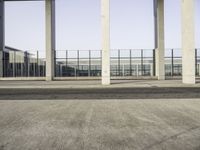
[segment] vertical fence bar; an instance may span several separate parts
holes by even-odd
[[[130,72],[130,76],[132,76],[132,50],[130,48],[130,59],[129,57],[130,61],[130,67],[129,65]]]
[[[198,54],[199,50],[198,48],[197,51],[197,74],[199,77],[200,73],[200,67],[198,63],[198,62],[200,58]]]
[[[6,63],[6,57],[5,53],[7,53],[3,51],[3,59],[2,57],[3,61],[3,67],[4,65],[3,70],[3,77],[7,76],[7,71],[8,73],[7,69],[8,71],[8,65]]]
[[[122,75],[125,76],[125,67],[123,63],[122,68]]]
[[[28,78],[30,75],[30,61],[31,57],[30,59],[31,55],[30,57],[28,52],[27,57],[27,62],[28,64],[27,68],[28,74]]]
[[[89,50],[89,69],[88,76],[91,76],[91,50]]]
[[[153,76],[156,76],[156,58],[155,60],[156,55],[155,51],[157,50],[153,49]]]
[[[46,58],[45,61],[42,63],[44,64],[43,69],[43,76],[46,76]]]
[[[195,71],[196,77],[198,74],[198,58],[197,49],[195,49]]]
[[[33,69],[34,74],[33,75],[35,78],[36,74],[36,70],[37,58],[37,54],[38,53],[34,54],[34,58]],[[36,57],[36,58],[35,59],[35,57]]]
[[[36,68],[37,72],[36,70],[36,76],[39,76],[39,52],[37,50],[37,57]]]
[[[101,61],[100,68],[103,68],[102,67],[102,50],[100,50],[100,63]],[[101,69],[100,76],[102,76],[102,69]],[[110,65],[113,65],[111,63],[110,63]],[[112,69],[109,70],[111,71]],[[110,67],[111,67],[111,66],[110,66]],[[111,73],[111,72],[110,72],[110,73]]]
[[[174,49],[172,49],[171,52],[171,76],[174,76]]]
[[[54,66],[53,64],[54,69],[53,67],[54,74],[53,78],[55,76],[59,76],[59,72],[58,73],[57,70],[58,67],[58,72],[59,70],[59,63],[57,66],[57,60],[58,60],[57,56],[57,52],[58,51],[54,50],[53,51],[54,55],[53,53],[54,57],[52,58],[54,62],[53,61]],[[46,59],[47,59],[47,58],[46,57]],[[46,64],[47,66],[47,63]],[[47,68],[46,67],[46,69],[47,69]],[[46,75],[47,77],[47,74]]]
[[[144,75],[144,71],[143,60],[143,49],[141,49],[141,75],[143,76]]]
[[[16,60],[16,52],[14,50],[14,52],[13,55],[14,53],[13,58],[14,56],[13,63],[13,76],[14,78],[16,74],[15,73],[16,68],[15,70],[16,64],[15,66]]]
[[[62,68],[63,68],[62,64],[59,64],[60,72],[60,77],[64,76],[63,75],[63,73]]]
[[[79,58],[80,60],[79,55],[79,49],[77,52],[77,67],[76,76],[79,76],[79,67],[80,63],[79,60],[80,62]]]
[[[120,67],[121,63],[120,65],[121,62],[120,61],[121,56],[120,58],[120,50],[118,50],[118,75],[120,76],[121,75],[120,70],[121,65]]]
[[[68,50],[66,50],[66,65],[65,63],[66,67],[66,73],[68,76]]]
[[[24,60],[23,59],[24,55],[20,56],[20,64],[21,74],[21,78],[23,75],[23,62]],[[23,52],[23,54],[24,54],[24,53]],[[23,56],[23,57],[22,58],[22,56]]]
[[[28,71],[27,73],[28,69],[28,58],[27,51],[25,51],[24,62],[25,66],[24,67],[24,71],[26,78],[28,75]]]

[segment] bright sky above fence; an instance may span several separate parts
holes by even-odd
[[[101,31],[100,8],[100,0],[56,0],[56,49],[61,50],[72,49],[76,50],[89,49],[101,49]],[[111,0],[111,49],[150,49],[154,48],[154,32],[153,9],[153,0]],[[5,13],[6,19],[5,23],[6,31],[6,45],[25,50],[45,50],[45,15],[44,2],[6,2]],[[181,48],[181,39],[180,0],[165,0],[165,28],[166,48]],[[200,0],[196,0],[195,16],[196,28],[196,47],[200,47]]]

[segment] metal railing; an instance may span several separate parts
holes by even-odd
[[[101,76],[101,50],[91,50],[79,51],[69,50],[63,51],[56,51],[56,56],[55,60],[56,64],[56,68],[55,73],[56,77],[64,77],[91,76]],[[153,76],[155,71],[155,69],[153,61],[154,50],[111,50],[111,76]]]
[[[24,51],[10,51],[8,52],[4,52],[4,56],[3,59],[4,65],[3,69],[4,73],[4,77],[44,77],[45,75],[46,66],[45,65],[46,61],[44,57],[44,52],[38,51],[30,51],[32,52]]]
[[[55,77],[101,77],[101,65],[102,57],[101,50],[55,50]],[[155,59],[155,50],[151,49],[120,49],[118,50],[111,50],[110,56],[111,68],[111,76],[121,77],[132,76],[138,77],[139,76],[155,76],[155,66],[156,68]],[[46,64],[45,55],[45,51],[11,51],[9,52],[4,52],[4,77],[45,77]],[[182,66],[181,49],[165,49],[165,74],[167,77],[182,76]],[[200,49],[195,49],[196,75],[196,76],[200,76]]]
[[[177,76],[182,76],[182,62],[181,49],[166,49],[165,52],[165,75],[168,76],[172,76],[170,77]],[[200,76],[200,49],[195,49],[195,67],[196,65],[195,73],[196,71],[196,76]]]
[[[56,64],[55,71],[55,76],[58,77],[69,77],[88,76],[101,76],[101,51],[99,50],[80,50],[82,51],[76,50],[68,50],[64,51],[63,50],[59,51],[56,51],[56,55],[55,60]]]

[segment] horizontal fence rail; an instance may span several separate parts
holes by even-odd
[[[101,50],[55,50],[55,77],[101,77],[101,69],[102,55]],[[110,51],[111,72],[111,76],[116,77],[136,76],[134,77],[142,76],[155,76],[155,67],[156,69],[155,60],[155,50],[151,49],[115,49]],[[8,52],[4,52],[3,60],[4,64],[4,77],[45,77],[46,67],[45,51],[10,51]],[[181,49],[165,49],[165,73],[166,77],[182,76],[182,64]],[[200,49],[195,49],[196,76],[200,76]]]

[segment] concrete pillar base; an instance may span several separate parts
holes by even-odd
[[[183,83],[186,84],[196,84],[195,76],[189,75],[188,76],[184,76],[183,79]]]
[[[110,85],[111,84],[110,77],[102,77],[102,85]]]
[[[158,76],[158,80],[165,80],[166,79],[164,75],[162,76]]]
[[[53,81],[53,78],[51,77],[46,77],[46,81]]]

